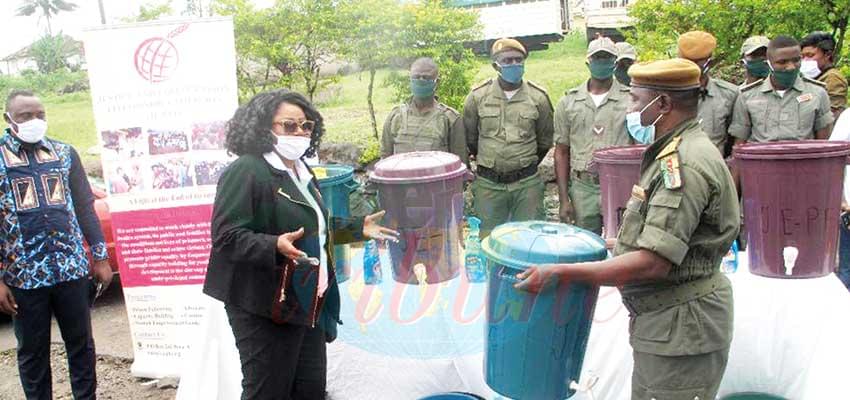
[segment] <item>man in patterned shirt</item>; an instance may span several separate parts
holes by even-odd
[[[9,126],[0,138],[0,311],[12,315],[17,344],[17,356],[21,382],[27,399],[52,399],[52,387],[50,367],[50,325],[52,316],[56,318],[67,350],[72,390],[75,399],[94,399],[96,390],[95,353],[88,300],[92,284],[88,277],[92,274],[97,282],[108,284],[112,278],[105,241],[93,206],[94,198],[77,152],[69,145],[45,137],[47,126],[45,109],[39,99],[29,91],[14,91],[7,98],[4,117]],[[90,266],[83,238],[91,248],[94,264]]]

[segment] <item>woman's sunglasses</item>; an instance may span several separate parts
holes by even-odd
[[[279,125],[282,127],[285,134],[295,134],[299,129],[305,133],[309,134],[312,133],[315,126],[315,122],[313,121],[306,120],[300,123],[294,120],[284,120],[277,122],[273,123]]]

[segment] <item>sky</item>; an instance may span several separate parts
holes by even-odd
[[[36,16],[26,17],[16,16],[16,9],[22,4],[22,0],[0,0],[0,45],[0,59],[32,43],[47,32],[47,25],[43,18]],[[78,36],[80,32],[89,27],[99,26],[101,22],[97,0],[69,0],[79,6],[76,10],[71,12],[62,12],[50,20],[54,34],[61,31],[72,36]],[[103,0],[108,25],[120,23],[122,18],[134,15],[142,4],[161,4],[164,0]],[[172,7],[177,10],[183,7],[184,0],[172,0]],[[274,0],[252,0],[255,4],[262,6],[270,4]]]

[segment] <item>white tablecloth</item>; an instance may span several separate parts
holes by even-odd
[[[464,292],[459,278],[438,287],[436,306],[414,319],[419,300],[430,292],[406,284],[407,293],[399,291],[391,280],[389,269],[385,267],[381,296],[381,301],[358,305],[355,300],[362,298],[365,289],[359,276],[341,285],[344,324],[337,341],[328,346],[328,390],[333,400],[362,399],[416,399],[431,394],[453,391],[474,393],[489,399],[500,399],[485,383],[483,373],[484,314],[475,312],[484,300],[485,285],[471,285],[469,292]],[[832,399],[844,392],[850,353],[850,295],[834,274],[820,279],[785,280],[758,277],[747,273],[746,254],[739,256],[742,264],[737,273],[730,275],[735,293],[735,334],[720,394],[754,391],[772,394],[791,399]],[[628,343],[628,317],[616,288],[601,288],[582,372],[582,381],[594,375],[599,380],[590,392],[579,392],[572,399],[629,399],[633,352]],[[237,399],[240,392],[241,373],[233,337],[221,304],[211,299],[206,332],[186,358],[177,400]],[[354,271],[362,270],[355,261]],[[359,252],[352,259],[359,260]],[[460,297],[468,301],[454,301]]]

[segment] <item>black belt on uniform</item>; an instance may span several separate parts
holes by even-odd
[[[699,279],[661,290],[657,292],[637,297],[623,296],[622,300],[625,307],[629,312],[630,316],[634,316],[654,311],[665,309],[692,301],[707,295],[718,289],[729,286],[730,284],[727,278],[720,272],[716,272],[711,276]]]
[[[510,184],[532,176],[537,173],[538,167],[535,163],[528,166],[517,170],[516,170],[505,173],[500,173],[493,170],[479,165],[477,168],[477,173],[479,176],[494,182],[502,184]]]
[[[585,171],[571,170],[571,177],[574,179],[599,185],[599,178],[598,174],[589,172],[590,171]]]

